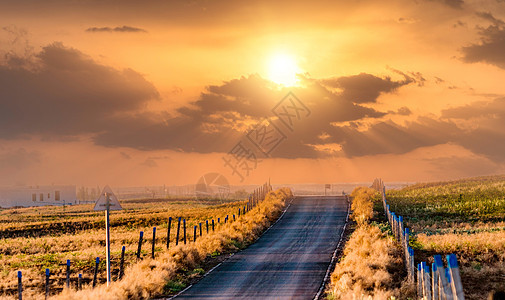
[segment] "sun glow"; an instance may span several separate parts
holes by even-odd
[[[278,84],[286,86],[293,86],[297,84],[298,80],[296,73],[301,73],[300,69],[297,65],[296,60],[292,56],[285,54],[276,54],[270,58],[268,65],[268,79]]]

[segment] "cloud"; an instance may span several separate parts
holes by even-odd
[[[498,66],[503,69],[505,69],[505,51],[502,50],[505,49],[505,22],[496,18],[490,13],[478,13],[478,16],[492,23],[493,24],[485,28],[482,27],[478,27],[481,38],[479,43],[475,43],[464,47],[461,50],[463,54],[462,60],[468,63],[482,62]]]
[[[110,147],[128,147],[145,150],[169,149],[187,152],[209,153],[214,152],[228,152],[255,125],[263,119],[274,117],[272,109],[290,90],[286,89],[279,89],[277,85],[256,75],[226,81],[221,85],[208,86],[198,99],[179,109],[176,117],[168,117],[162,122],[140,115],[133,115],[117,121],[121,123],[113,130],[98,134],[94,139],[97,144]],[[320,142],[318,137],[326,130],[333,129],[331,123],[381,118],[387,114],[351,101],[353,97],[348,97],[346,93],[348,85],[344,84],[342,93],[336,93],[326,88],[320,80],[304,79],[304,86],[290,89],[312,111],[310,117],[301,121],[292,136],[281,144],[272,155],[285,158],[316,157],[322,154],[313,146]],[[385,80],[394,87],[382,88],[383,92],[391,91],[402,85],[399,83]],[[291,132],[277,120],[277,126],[287,132]],[[352,88],[356,87],[360,81],[359,76]],[[366,77],[361,88],[367,88]],[[377,87],[371,86],[371,90]]]
[[[463,0],[429,0],[427,1],[437,2],[441,3],[450,7],[458,9],[462,8],[465,3]]]
[[[36,135],[51,137],[73,136],[82,134],[97,133],[116,126],[115,119],[125,114],[143,109],[148,102],[160,98],[156,88],[138,73],[130,69],[118,70],[98,63],[76,49],[66,47],[59,43],[54,43],[44,47],[33,57],[17,57],[16,61],[28,62],[32,68],[23,68],[25,64],[13,63],[13,59],[7,59],[0,67],[0,138],[10,139]]]
[[[346,76],[332,79],[322,80],[321,82],[325,85],[334,88],[342,89],[340,96],[348,101],[356,103],[371,103],[376,102],[381,93],[389,93],[394,91],[400,87],[416,81],[413,78],[409,77],[404,74],[404,81],[394,81],[389,77],[381,78],[371,74],[362,73],[358,75]]]
[[[113,27],[91,27],[86,29],[85,31],[94,33],[97,32],[122,32],[120,33],[127,32],[148,32],[144,29],[130,26],[123,25],[125,26],[111,28]]]

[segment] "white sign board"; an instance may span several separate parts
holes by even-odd
[[[103,190],[95,204],[94,210],[97,211],[103,211],[107,209],[107,201],[109,206],[109,210],[121,210],[122,208],[117,198],[112,191],[112,190],[109,186],[105,186]]]

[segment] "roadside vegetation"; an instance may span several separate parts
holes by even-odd
[[[408,297],[413,295],[413,287],[407,284],[405,280],[406,274],[401,254],[401,249],[390,234],[390,229],[386,221],[379,219],[380,212],[374,211],[374,203],[378,198],[378,192],[370,188],[358,187],[351,193],[352,203],[351,226],[354,226],[354,230],[346,244],[341,258],[331,276],[331,282],[327,291],[327,299],[363,299],[390,299],[402,296]]]
[[[398,190],[387,190],[387,198],[392,210],[403,216],[407,227],[411,228],[412,232],[410,244],[415,251],[416,262],[421,261],[426,261],[431,264],[433,254],[446,254],[455,253],[458,258],[462,282],[466,299],[486,299],[490,291],[503,288],[505,279],[505,176],[487,176],[447,182],[438,182],[414,185]]]
[[[219,200],[172,199],[136,200],[121,202],[124,210],[111,213],[111,233],[112,279],[117,280],[121,247],[126,245],[125,260],[125,274],[122,280],[115,282],[108,288],[102,284],[94,289],[90,287],[96,256],[101,258],[99,276],[101,284],[105,282],[105,236],[103,212],[92,212],[92,205],[67,206],[64,212],[62,207],[42,207],[11,209],[0,211],[0,258],[2,262],[0,269],[0,287],[4,296],[13,295],[17,292],[17,270],[23,271],[24,297],[28,299],[43,299],[43,271],[50,267],[52,275],[51,285],[60,289],[64,286],[66,260],[70,258],[72,265],[72,289],[65,289],[55,299],[145,299],[155,296],[172,294],[181,290],[195,277],[201,276],[205,271],[205,261],[242,249],[254,241],[280,214],[286,200],[292,196],[289,188],[269,192],[265,200],[245,215],[238,217],[238,209],[246,205],[245,200],[223,203]],[[174,245],[177,226],[177,217],[181,217],[187,221],[188,244]],[[143,259],[137,261],[136,254],[140,230],[144,232]],[[198,234],[197,241],[193,244],[193,226],[203,222],[203,237]],[[76,273],[82,273],[84,280],[83,291],[75,291]],[[153,226],[157,227],[156,237],[155,260],[151,259],[152,231]],[[168,217],[172,217],[170,250],[166,250]],[[206,233],[205,220],[215,220],[215,232]],[[224,224],[224,217],[229,216],[228,223]],[[231,217],[236,214],[236,221]]]

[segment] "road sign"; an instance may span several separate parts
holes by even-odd
[[[110,257],[110,233],[109,210],[121,210],[122,208],[117,198],[114,194],[109,186],[105,186],[99,198],[95,204],[94,210],[100,211],[105,210],[106,240],[106,255],[107,277],[107,286],[109,286],[111,282]]]
[[[100,196],[97,200],[95,204],[94,210],[99,211],[107,210],[107,198],[109,198],[109,210],[121,210],[122,208],[117,198],[114,194],[112,190],[109,186],[105,186]]]

